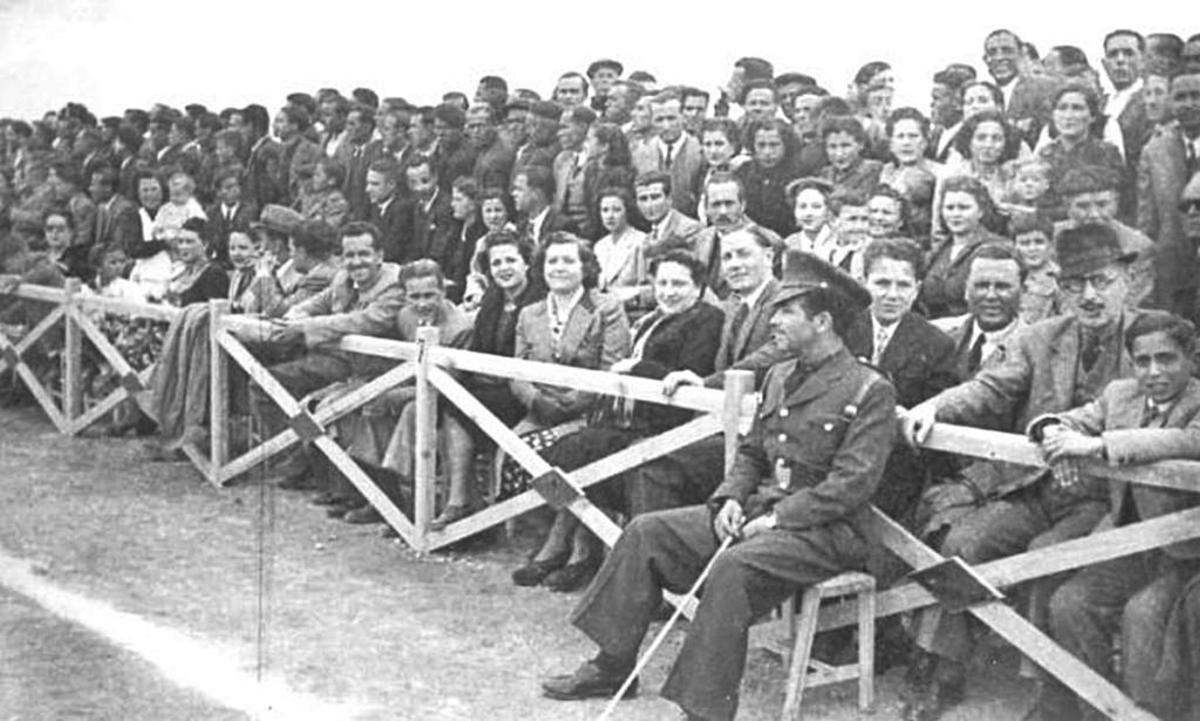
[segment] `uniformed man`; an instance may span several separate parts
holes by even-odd
[[[788,257],[772,323],[778,342],[788,347],[790,359],[773,367],[764,384],[764,397],[753,428],[740,447],[731,473],[706,504],[637,516],[628,526],[572,616],[572,622],[600,646],[600,653],[571,674],[549,678],[543,685],[544,694],[560,701],[613,695],[634,666],[642,639],[662,600],[663,589],[682,593],[692,585],[726,536],[738,541],[716,560],[686,640],[662,692],[694,719],[732,719],[736,713],[750,623],[799,590],[850,569],[863,569],[867,546],[857,522],[880,480],[895,428],[895,393],[883,375],[859,363],[845,347],[840,335],[871,298],[850,276],[811,255],[792,250]]]

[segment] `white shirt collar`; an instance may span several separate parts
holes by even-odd
[[[991,331],[983,331],[976,320],[972,320],[971,346],[972,347],[981,333],[985,338],[981,358],[988,359],[995,350],[1004,344],[1017,328],[1019,324],[1019,316],[1003,328]]]
[[[760,285],[748,294],[740,299],[751,308],[753,308],[764,293],[769,280],[769,278],[763,281]]]
[[[531,227],[533,231],[533,237],[535,240],[540,237],[541,229],[547,218],[550,208],[548,206],[530,220]]]

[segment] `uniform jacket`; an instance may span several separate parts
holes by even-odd
[[[727,370],[748,370],[755,373],[757,387],[762,383],[768,368],[784,359],[784,351],[773,342],[770,322],[775,310],[774,300],[779,291],[779,282],[773,278],[768,278],[766,286],[756,302],[750,309],[741,329],[734,329],[733,324],[741,301],[731,297],[724,302],[725,320],[722,327],[721,338],[714,365],[714,374],[705,379],[708,387],[723,387],[723,372]]]
[[[699,141],[692,135],[685,133],[681,146],[675,153],[669,169],[665,167],[663,153],[659,143],[653,140],[639,145],[633,149],[633,165],[638,176],[650,172],[668,172],[672,179],[671,205],[677,210],[691,217],[696,217],[698,201],[698,197],[693,190],[700,175],[703,171],[704,160]]]
[[[1198,266],[1194,244],[1184,236],[1182,217],[1177,208],[1183,190],[1189,179],[1186,154],[1180,130],[1176,126],[1163,129],[1144,146],[1138,166],[1137,187],[1137,227],[1156,242],[1155,276],[1157,297],[1163,306],[1170,308],[1175,295],[1178,291],[1197,287]]]
[[[618,360],[628,356],[631,345],[630,327],[622,306],[617,299],[590,290],[585,292],[570,314],[558,344],[552,339],[549,300],[543,299],[522,309],[517,321],[514,354],[516,358],[597,370],[606,369]],[[538,419],[551,424],[577,416],[587,411],[595,396],[584,391],[539,385],[514,379],[509,385],[513,393],[528,409],[540,398],[550,399],[554,407],[552,416]]]
[[[1200,381],[1192,378],[1161,421],[1149,427],[1140,427],[1148,397],[1139,390],[1137,380],[1129,378],[1112,381],[1096,401],[1066,412],[1037,418],[1031,423],[1034,427],[1047,418],[1055,418],[1083,433],[1102,438],[1109,463],[1115,466],[1139,464],[1168,459],[1200,459]],[[1124,525],[1130,511],[1136,511],[1137,519],[1144,520],[1200,505],[1200,494],[1152,486],[1110,481],[1111,514],[1108,523],[1102,522],[1102,527]],[[1164,547],[1164,552],[1177,558],[1200,558],[1200,539]],[[1136,508],[1127,508],[1129,497]]]
[[[935,396],[938,421],[981,426],[987,419],[1013,418],[1012,430],[1023,431],[1034,418],[1044,414],[1065,412],[1075,406],[1075,377],[1080,349],[1077,320],[1074,315],[1065,315],[1036,323],[1021,330],[1008,342],[1005,361],[997,366],[983,368],[972,378]],[[985,481],[984,493],[1002,495],[1035,482],[1042,476],[1041,470],[1007,464],[989,464],[997,471]],[[1121,349],[1121,360],[1117,378],[1132,375],[1132,364],[1122,337],[1117,339]],[[1137,310],[1126,310],[1120,322],[1125,329],[1137,316]]]
[[[327,288],[311,298],[292,307],[285,317],[299,321],[306,345],[310,348],[336,342],[346,335],[354,334],[380,336],[390,336],[393,332],[396,315],[404,302],[403,289],[399,281],[399,265],[384,263],[376,279],[371,285],[356,292],[347,271],[339,270]]]
[[[763,399],[751,430],[740,446],[732,470],[710,499],[710,506],[719,506],[725,498],[740,501],[749,518],[773,508],[781,529],[804,530],[840,521],[852,521],[867,505],[881,479],[895,433],[895,393],[890,383],[872,368],[862,365],[844,347],[820,364],[789,394],[784,384],[800,362],[795,358],[773,366],[764,384]]]

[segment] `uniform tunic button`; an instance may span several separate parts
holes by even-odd
[[[784,418],[788,417],[789,413],[788,408],[784,408],[779,411],[779,416],[783,418]]]

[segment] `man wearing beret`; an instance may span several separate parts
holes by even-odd
[[[1125,331],[1140,313],[1127,307],[1129,284],[1128,256],[1123,252],[1115,232],[1108,224],[1089,224],[1063,230],[1056,242],[1065,314],[1028,326],[1009,341],[1003,363],[983,368],[972,378],[908,410],[903,421],[905,435],[917,446],[926,441],[936,421],[970,425],[994,424],[997,417],[1013,419],[1006,431],[1022,433],[1033,419],[1046,413],[1060,413],[1095,400],[1110,381],[1132,374],[1132,364],[1125,342]],[[976,564],[1080,537],[1091,531],[1108,509],[1107,488],[1092,480],[1068,485],[1046,470],[996,462],[969,477],[946,481],[965,485],[964,494],[976,499],[975,506],[950,524],[940,543],[940,553]],[[914,721],[931,721],[965,697],[965,662],[973,651],[967,617],[933,608],[918,612],[913,631],[918,643],[926,652],[914,662],[904,717]],[[1032,584],[1030,620],[1044,626],[1048,600],[1056,585],[1047,579]]]
[[[864,568],[868,545],[858,522],[880,480],[894,431],[895,394],[889,381],[851,356],[840,336],[854,316],[870,304],[870,296],[848,275],[815,257],[792,250],[788,255],[772,327],[779,343],[787,346],[793,357],[771,368],[752,430],[739,449],[730,474],[706,504],[639,516],[630,523],[572,615],[572,622],[598,644],[601,653],[572,673],[546,680],[543,693],[560,701],[613,695],[635,664],[641,641],[662,600],[663,590],[687,591],[727,536],[737,541],[715,561],[687,637],[661,694],[682,707],[689,719],[732,719],[736,715],[740,682],[746,658],[748,630],[753,620],[804,588],[847,570]]]
[[[459,177],[470,177],[473,173],[477,151],[464,137],[466,118],[465,110],[455,103],[443,103],[435,108],[433,129],[437,145],[432,159],[435,172],[439,180],[439,187],[446,196],[450,195],[452,183]]]
[[[558,142],[558,134],[560,119],[564,110],[555,103],[544,101],[536,101],[529,104],[529,110],[526,118],[527,130],[525,142],[517,148],[512,174],[512,179],[531,166],[540,165],[551,171],[554,161],[561,149]]]
[[[623,72],[623,66],[620,62],[610,59],[600,59],[590,64],[586,74],[593,87],[593,96],[591,100],[591,107],[598,114],[604,114],[609,92],[614,82],[618,80]]]

